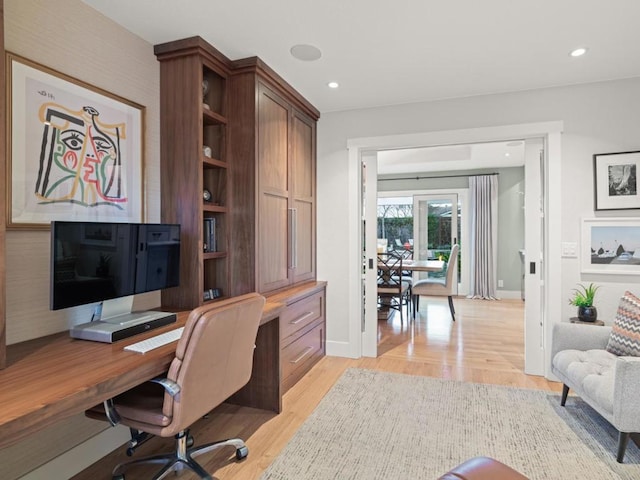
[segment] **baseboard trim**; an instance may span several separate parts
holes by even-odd
[[[523,292],[519,291],[497,290],[497,292],[498,298],[507,299],[522,299],[522,293]]]
[[[122,426],[118,426],[114,428],[108,428],[103,431],[25,475],[19,480],[46,480],[67,478],[71,478],[83,470],[99,460],[112,451],[129,441],[130,437],[129,428]]]
[[[356,356],[355,357],[352,351],[353,349],[352,345],[348,342],[344,342],[326,341],[326,355],[331,356],[350,358],[360,358]]]

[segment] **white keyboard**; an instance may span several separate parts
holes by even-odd
[[[124,347],[124,350],[143,354],[149,351],[172,342],[179,340],[185,327],[181,327],[176,329],[160,334]]]

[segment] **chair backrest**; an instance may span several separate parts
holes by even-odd
[[[446,278],[445,283],[446,287],[453,291],[453,283],[454,273],[456,272],[458,256],[459,248],[459,244],[453,244],[448,261],[447,266]]]
[[[396,250],[389,252],[392,255],[396,257],[402,258],[404,260],[412,260],[413,258],[413,251],[404,249],[402,250]]]
[[[251,375],[256,337],[262,314],[265,298],[255,292],[202,306],[192,311],[186,323],[185,328],[176,348],[176,355],[171,364],[167,377],[180,385],[181,391],[175,397],[165,394],[163,408],[163,413],[167,416],[172,417],[171,428],[178,431],[188,427],[199,418],[223,402],[247,383]]]
[[[402,256],[392,253],[387,254],[378,254],[378,287],[397,288],[399,291],[401,288],[402,264]]]

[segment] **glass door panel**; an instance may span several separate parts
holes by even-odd
[[[461,232],[460,208],[457,194],[442,194],[440,195],[422,195],[414,196],[414,246],[414,258],[422,260],[438,259],[447,262],[453,243],[460,244]],[[429,277],[445,277],[446,271],[429,273]],[[456,272],[456,279],[460,277],[460,258],[458,258],[458,272]],[[420,278],[426,277],[426,273],[421,273]]]

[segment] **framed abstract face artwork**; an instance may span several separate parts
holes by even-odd
[[[638,175],[640,171],[640,151],[600,154],[594,155],[595,203],[595,210],[613,210],[640,209],[640,189],[638,183]]]
[[[7,228],[37,228],[48,229],[52,220],[128,222],[142,221],[143,207],[143,155],[144,107],[51,69],[9,53],[7,57],[8,152],[7,171]]]

